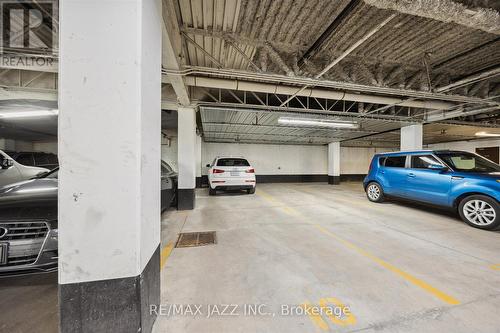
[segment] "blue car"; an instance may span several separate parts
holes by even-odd
[[[500,225],[500,166],[476,154],[462,151],[438,150],[396,152],[377,154],[372,159],[368,175],[364,180],[364,186],[368,199],[373,202],[381,202],[387,197],[395,197],[449,208],[457,211],[466,223],[477,228],[489,230],[497,229]]]

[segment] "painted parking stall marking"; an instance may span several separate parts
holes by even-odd
[[[452,305],[456,305],[460,304],[460,301],[454,297],[444,292],[424,281],[378,257],[350,242],[342,238],[325,228],[317,224],[308,221],[308,223],[316,228],[321,232],[337,240],[342,245],[355,251],[359,254],[369,259],[407,281],[435,297],[445,303]],[[256,193],[263,198],[276,204],[280,204],[286,207],[285,205],[270,195],[260,190]],[[289,210],[293,212],[293,215],[298,215],[307,219],[307,217],[303,216],[300,212],[290,207],[286,210],[282,209],[285,213]]]

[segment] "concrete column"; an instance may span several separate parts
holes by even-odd
[[[160,302],[160,173],[161,113],[161,2],[157,0],[118,1],[112,0],[88,1],[78,0],[65,0],[60,7],[59,108],[59,159],[60,163],[58,203],[59,243],[59,283],[60,331],[65,332],[150,332],[156,317],[149,312],[150,306]]]
[[[331,184],[336,185],[340,184],[340,142],[332,142],[328,144],[328,183]]]
[[[196,188],[201,188],[202,186],[202,156],[201,151],[202,143],[202,139],[200,135],[197,135],[196,138],[196,152],[195,150],[196,156]]]
[[[179,107],[178,110],[178,210],[187,210],[194,209],[195,203],[196,171],[196,110],[192,107]]]
[[[423,141],[423,124],[416,124],[408,126],[401,128],[401,151],[420,150],[422,149]]]

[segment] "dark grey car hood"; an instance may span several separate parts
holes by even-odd
[[[11,206],[20,206],[46,204],[57,205],[58,182],[57,179],[49,178],[43,178],[39,179],[35,179],[12,184],[0,188],[0,207]]]

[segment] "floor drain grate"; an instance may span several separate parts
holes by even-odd
[[[181,233],[179,234],[178,239],[175,246],[177,248],[202,246],[212,244],[216,244],[216,231],[211,231],[209,232],[203,232]]]

